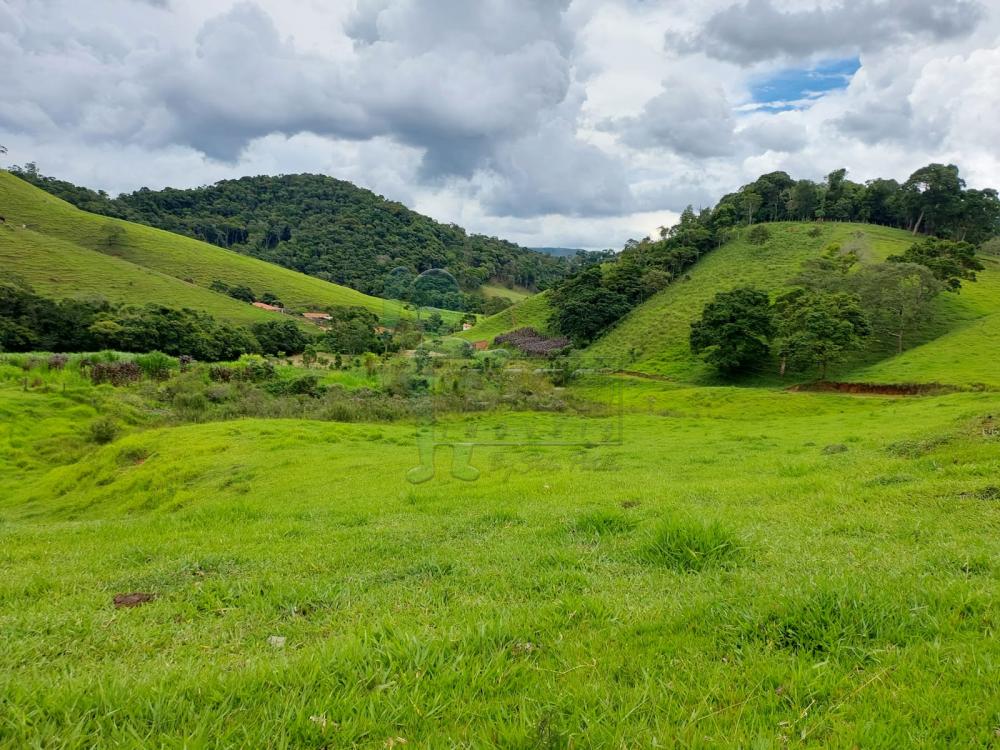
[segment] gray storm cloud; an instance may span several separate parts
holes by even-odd
[[[865,50],[883,47],[915,39],[938,41],[960,38],[970,33],[984,16],[984,8],[973,0],[846,0],[839,5],[801,9],[783,10],[771,0],[748,0],[742,4],[732,5],[712,15],[698,32],[689,36],[667,34],[667,46],[683,53],[701,52],[708,56],[741,64],[751,64],[783,57],[802,58],[819,53],[844,50]]]

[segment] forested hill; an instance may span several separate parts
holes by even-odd
[[[195,189],[140,190],[117,198],[39,174],[32,164],[23,169],[12,169],[18,176],[83,209],[180,233],[374,295],[384,295],[387,275],[401,265],[416,274],[431,268],[444,268],[454,275],[465,292],[473,292],[489,280],[535,290],[546,288],[569,273],[571,262],[491,237],[467,233],[462,227],[438,222],[348,182],[321,175],[306,174],[246,177]]]

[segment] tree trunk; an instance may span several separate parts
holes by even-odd
[[[924,218],[925,211],[922,209],[917,220],[916,224],[914,225],[913,232],[914,236],[918,234],[919,230]]]
[[[901,354],[903,350],[903,331],[901,328],[897,333],[897,354]]]
[[[785,376],[787,364],[787,357],[782,356],[780,362],[780,375],[782,378]]]

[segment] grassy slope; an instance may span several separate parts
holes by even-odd
[[[438,456],[438,480],[413,487],[402,478],[417,456],[406,426],[251,420],[138,431],[100,449],[78,438],[94,411],[85,389],[22,392],[15,383],[0,384],[0,451],[11,458],[0,484],[0,735],[11,747],[288,746],[331,747],[442,746],[499,747],[800,746],[822,747],[989,746],[1000,723],[1000,645],[995,637],[1000,568],[995,542],[1000,508],[993,496],[1000,457],[977,421],[1000,407],[997,394],[961,394],[923,399],[886,399],[731,388],[680,388],[628,379],[624,446],[596,449],[476,448],[479,481],[465,484],[447,477],[450,455]],[[685,572],[648,553],[658,529],[696,529],[713,520],[745,549],[723,566]],[[128,591],[156,592],[158,600],[136,610],[114,610],[110,598]],[[288,639],[282,649],[267,644],[273,634]]]
[[[986,268],[975,283],[965,282],[959,295],[943,295],[939,306],[942,317],[951,325],[939,337],[904,352],[900,355],[850,373],[850,379],[865,382],[886,382],[945,383],[965,386],[983,384],[993,387],[1000,386],[1000,362],[996,359],[1000,350],[1000,260],[985,256],[982,260]]]
[[[792,223],[768,224],[773,238],[764,246],[754,246],[741,239],[729,243],[707,255],[689,271],[689,279],[678,282],[637,308],[605,336],[588,349],[588,353],[618,361],[627,369],[670,377],[689,382],[711,382],[713,374],[710,368],[690,352],[688,341],[690,322],[696,319],[704,306],[716,293],[742,286],[751,286],[771,292],[780,291],[805,260],[818,254],[832,241],[857,249],[865,262],[878,262],[891,254],[903,252],[914,241],[908,232],[868,225],[830,223],[823,225],[820,237],[810,237],[807,232],[811,225]],[[981,276],[981,281],[960,295],[944,294],[937,300],[934,319],[923,333],[929,339],[973,325],[993,325],[977,321],[1000,310],[1000,297],[995,294],[1000,275],[995,264]],[[880,371],[883,380],[897,381],[913,375],[915,367],[895,372],[892,363],[885,363]],[[982,367],[971,361],[965,363],[965,374],[948,382],[982,381]],[[833,375],[845,379],[852,376],[851,366]]]
[[[483,286],[480,290],[487,297],[505,297],[515,303],[530,298],[534,293],[520,287],[508,288],[504,286],[496,284],[488,284]]]
[[[206,289],[215,279],[248,286],[257,293],[273,292],[290,308],[302,310],[332,306],[362,306],[380,315],[398,315],[398,303],[384,300],[249,257],[165,231],[83,212],[67,203],[0,170],[0,210],[13,232],[0,232],[0,247],[6,266],[48,292],[66,295],[98,294],[128,302],[157,302],[176,304],[172,289],[197,307],[229,319],[257,319],[255,312],[235,314],[231,305],[222,303],[225,298]],[[192,290],[181,294],[179,286],[133,284],[123,283],[106,287],[104,272],[85,273],[80,284],[75,276],[49,273],[32,253],[51,238],[61,258],[67,258],[76,246],[91,252],[98,252],[133,264],[132,270],[122,265],[115,266],[123,275],[137,279],[136,266],[182,281],[188,287],[201,287],[209,296],[199,295]],[[83,252],[75,265],[81,268],[97,261]],[[109,229],[121,228],[120,240],[109,245]],[[26,225],[32,234],[24,233],[20,225]]]
[[[468,341],[491,340],[497,335],[518,328],[529,326],[543,332],[547,329],[550,310],[547,301],[547,296],[544,292],[530,297],[495,315],[482,319],[470,330],[457,334]]]
[[[0,266],[27,279],[38,293],[54,298],[71,297],[100,297],[114,302],[135,303],[149,301],[206,311],[219,319],[244,324],[274,319],[274,315],[205,288],[115,257],[103,254],[39,232],[0,225]]]

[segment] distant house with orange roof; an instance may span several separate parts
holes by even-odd
[[[488,349],[489,345],[489,341],[485,340],[473,342],[473,346],[476,351],[484,351]]]
[[[327,321],[332,320],[332,316],[330,314],[323,312],[303,312],[303,317],[309,320],[314,321]]]
[[[253,302],[252,305],[257,308],[268,311],[273,312],[283,312],[283,308],[262,302]]]

